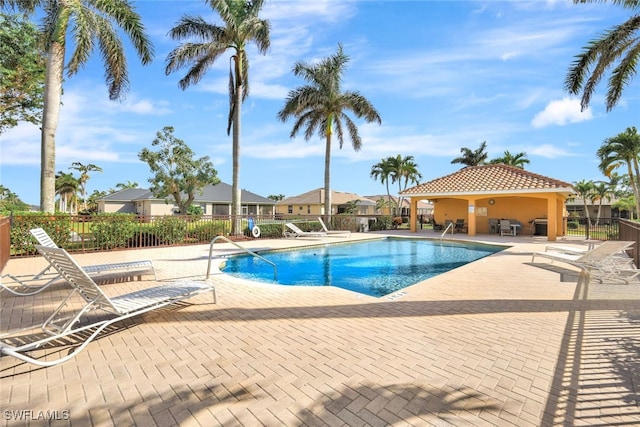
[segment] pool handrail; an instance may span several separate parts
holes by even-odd
[[[455,223],[451,222],[445,227],[445,229],[441,235],[440,237],[441,241],[450,228],[451,229],[451,233],[453,236]]]
[[[210,242],[210,247],[208,263],[207,270],[206,279],[209,279],[210,273],[211,264],[213,253],[213,246],[217,240],[221,239],[235,246],[245,252],[264,261],[273,266],[274,270],[274,280],[278,281],[277,280],[277,267],[275,263],[256,253],[246,248],[231,240],[224,236],[217,236]]]

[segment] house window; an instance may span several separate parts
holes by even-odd
[[[293,214],[293,207],[292,205],[288,205],[288,214]]]
[[[307,214],[310,214],[311,213],[311,209],[310,205],[307,205]]]

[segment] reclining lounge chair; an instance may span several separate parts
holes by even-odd
[[[285,223],[285,226],[291,231],[284,231],[285,237],[291,237],[295,238],[302,237],[318,237],[322,238],[327,237],[327,233],[323,231],[312,231],[306,232],[302,230],[293,223]]]
[[[633,267],[632,261],[625,251],[629,249],[636,242],[628,241],[607,241],[582,254],[574,254],[562,252],[547,251],[533,253],[531,262],[534,263],[536,257],[546,258],[552,261],[557,261],[566,263],[578,268],[586,275],[588,282],[592,278],[596,278],[601,282],[608,280],[623,281],[627,284],[631,280],[640,275],[640,270]]]
[[[150,260],[135,261],[84,266],[82,267],[84,271],[91,275],[96,275],[106,273],[114,273],[125,272],[131,275],[137,276],[138,280],[142,280],[142,274],[145,273],[153,274],[154,280],[157,279],[155,269]],[[53,267],[50,265],[32,277],[27,279],[8,274],[1,277],[7,277],[19,285],[21,290],[16,290],[17,287],[13,287],[0,283],[0,291],[3,289],[17,296],[25,296],[34,295],[43,291],[56,281],[61,276],[57,274],[44,284],[34,285],[27,283],[29,281],[37,281]],[[33,228],[30,232],[40,245],[53,248],[58,247],[44,229],[40,228]]]
[[[346,237],[350,237],[351,235],[351,231],[347,230],[328,230],[328,229],[325,224],[321,217],[317,217],[322,227],[324,232],[329,236]]]
[[[83,349],[106,328],[115,323],[192,297],[205,292],[213,292],[214,304],[217,300],[214,284],[189,280],[182,280],[110,298],[100,288],[81,266],[63,249],[36,245],[37,249],[69,284],[72,290],[48,319],[40,327],[49,336],[27,343],[19,337],[12,339],[7,333],[0,338],[0,352],[39,366],[52,366],[69,360]],[[84,338],[84,342],[62,358],[50,361],[42,361],[30,356],[26,353],[53,341],[59,341],[65,337],[76,334]],[[71,315],[63,315],[62,311],[74,295],[80,296],[84,301],[84,306]],[[86,315],[94,311],[101,311],[111,316],[90,317]],[[12,345],[13,342],[21,342],[19,346]],[[85,324],[76,326],[83,319]]]

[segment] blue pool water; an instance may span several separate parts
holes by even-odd
[[[330,244],[309,248],[281,251],[263,252],[259,254],[277,264],[277,282],[274,278],[273,266],[258,258],[247,255],[231,256],[220,270],[233,276],[257,281],[300,286],[334,286],[373,296],[380,297],[500,251],[506,247],[474,243],[439,242],[426,240],[389,238],[377,240],[345,244]]]

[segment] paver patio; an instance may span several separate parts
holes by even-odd
[[[383,298],[374,298],[331,287],[292,287],[252,283],[215,273],[218,304],[205,294],[173,307],[153,312],[109,330],[71,361],[50,368],[39,368],[6,356],[0,357],[0,402],[3,425],[43,425],[43,418],[53,417],[52,425],[95,426],[125,425],[196,426],[497,426],[640,425],[640,284],[578,283],[577,269],[557,263],[530,263],[532,250],[541,250],[547,242],[537,237],[476,236],[475,240],[512,244],[508,249]],[[160,281],[184,277],[203,279],[206,273],[209,245],[74,255],[81,265],[152,258]],[[14,297],[1,293],[1,331],[43,320],[67,293],[63,284],[31,297]],[[12,259],[1,273],[32,274],[45,266],[41,258]],[[102,287],[111,296],[146,285],[146,281],[111,281]],[[321,241],[258,240],[245,244],[252,249],[302,245]],[[66,345],[36,352],[51,359],[64,354],[70,347]],[[228,243],[214,246],[217,256],[234,250]],[[351,239],[375,237],[375,233],[355,233]],[[435,238],[434,232],[422,232],[417,236]]]

